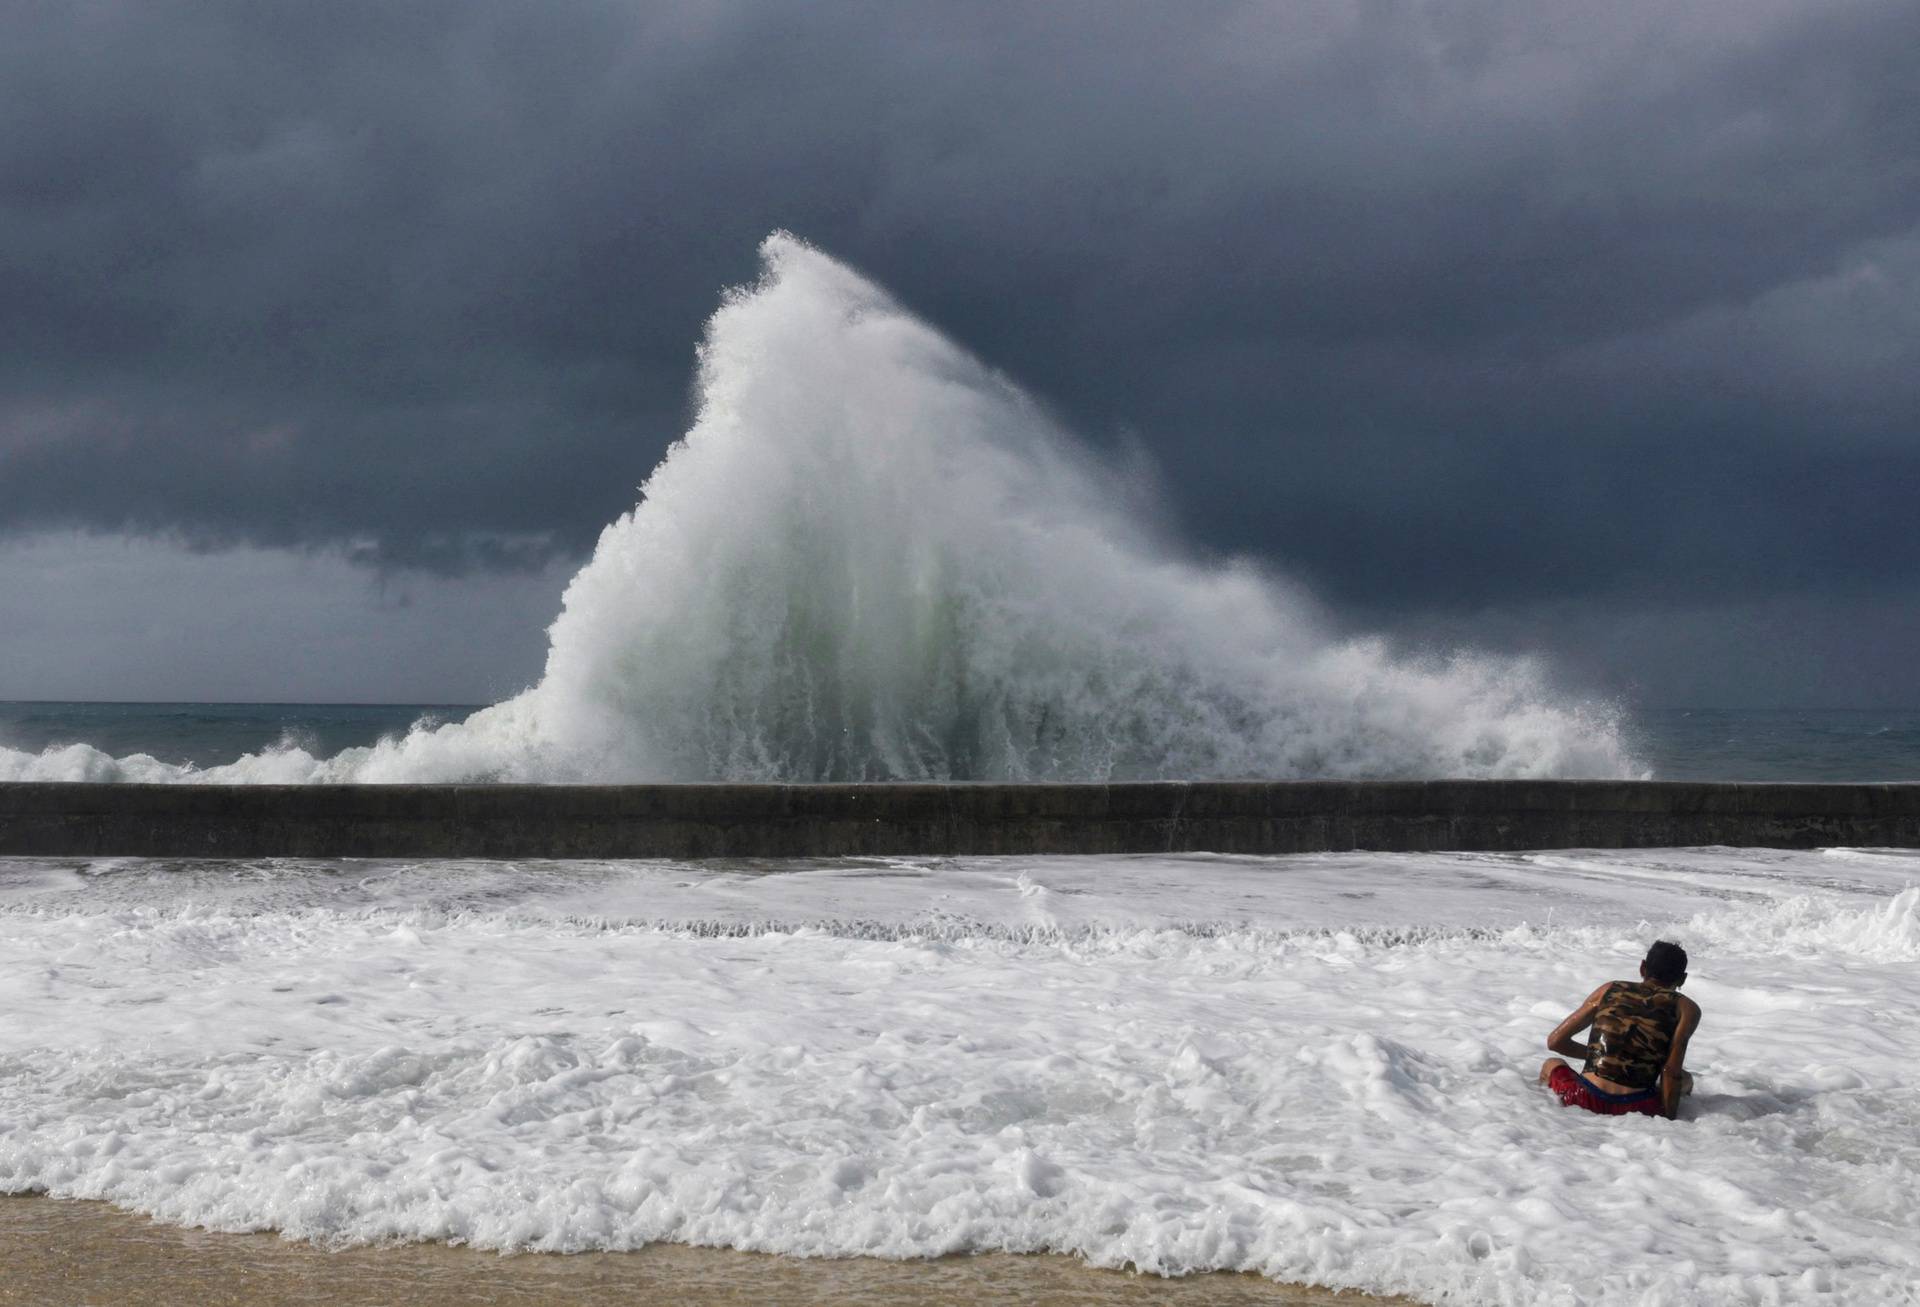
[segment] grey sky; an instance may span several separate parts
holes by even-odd
[[[442,620],[500,625],[538,609],[684,425],[693,345],[721,287],[750,277],[758,239],[785,226],[856,266],[1050,403],[1094,443],[1139,442],[1161,466],[1173,513],[1200,548],[1254,553],[1305,579],[1354,626],[1547,649],[1593,680],[1653,701],[1920,702],[1920,661],[1892,650],[1920,591],[1920,179],[1920,8],[1908,3],[1658,3],[843,5],[174,0],[27,4],[0,9],[0,558],[0,610],[36,615],[0,641],[0,697],[71,692],[58,652],[85,614],[19,571],[61,544],[82,565],[85,531],[124,535],[183,602],[215,575],[241,590],[261,549],[357,563],[370,579],[322,673],[295,659],[276,697],[453,698],[536,674],[539,634],[436,654],[427,640],[398,677],[378,581],[403,577]],[[222,646],[186,638],[90,672],[98,698],[207,681]],[[1696,638],[1719,613],[1747,613],[1766,635],[1717,643]]]

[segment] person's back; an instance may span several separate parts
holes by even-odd
[[[1594,1012],[1584,1074],[1630,1089],[1654,1088],[1670,1053],[1679,1018],[1681,997],[1673,988],[1642,982],[1614,982],[1606,986]]]
[[[1639,1113],[1675,1117],[1680,1096],[1689,1090],[1692,1078],[1684,1072],[1685,1051],[1700,1018],[1699,1006],[1676,991],[1686,978],[1687,957],[1683,948],[1666,941],[1656,941],[1641,964],[1641,980],[1609,982],[1595,990],[1548,1038],[1548,1047],[1555,1053],[1584,1059],[1584,1070],[1576,1074],[1560,1056],[1547,1059],[1539,1076],[1566,1104],[1605,1114]],[[1584,1046],[1573,1037],[1590,1026],[1594,1033]]]

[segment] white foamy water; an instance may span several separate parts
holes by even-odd
[[[0,747],[0,780],[274,782],[1002,779],[1015,780],[1334,776],[1623,776],[1639,774],[1611,707],[1562,698],[1536,663],[1472,653],[1396,658],[1378,641],[1335,638],[1298,592],[1247,564],[1199,564],[1150,530],[1142,492],[1077,446],[1021,391],[907,313],[872,283],[790,237],[767,240],[762,281],[727,297],[700,346],[697,421],[647,481],[640,506],[608,527],[566,593],[541,682],[517,697],[458,722],[323,758],[291,744],[204,770],[72,744],[35,754]]]
[[[1703,850],[1592,853],[873,861],[776,865],[0,862],[0,1189],[105,1198],[178,1222],[333,1240],[456,1239],[491,1248],[615,1249],[668,1240],[792,1253],[918,1257],[971,1249],[1054,1250],[1171,1273],[1223,1268],[1458,1303],[1912,1303],[1920,1277],[1920,1096],[1913,983],[1920,950],[1920,854]],[[1564,1110],[1532,1083],[1548,1029],[1600,980],[1625,976],[1655,933],[1686,944],[1705,1017],[1689,1060],[1699,1085],[1678,1123]]]

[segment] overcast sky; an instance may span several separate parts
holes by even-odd
[[[1584,683],[1649,704],[1920,704],[1920,7],[1909,1],[1514,3],[600,3],[589,0],[20,0],[0,7],[0,697],[486,700],[534,680],[564,577],[685,426],[694,344],[723,287],[751,278],[759,239],[784,226],[858,268],[1043,399],[1093,444],[1143,446],[1159,464],[1175,518],[1199,550],[1256,555],[1308,583],[1351,629],[1548,652]]]

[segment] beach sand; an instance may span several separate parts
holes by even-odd
[[[1175,1279],[1098,1270],[1064,1256],[986,1254],[927,1261],[795,1258],[659,1244],[639,1252],[506,1256],[434,1243],[329,1251],[269,1234],[223,1234],[165,1226],[104,1203],[17,1196],[0,1198],[0,1304],[33,1304],[37,1307],[157,1307],[184,1303],[199,1307],[319,1307],[405,1302],[410,1307],[462,1304],[508,1304],[544,1307],[607,1302],[672,1302],[677,1307],[835,1303],[869,1307],[911,1303],[1030,1304],[1040,1307],[1117,1307],[1124,1304],[1206,1304],[1227,1307],[1318,1307],[1325,1304],[1410,1302],[1278,1284],[1253,1275],[1213,1274]]]

